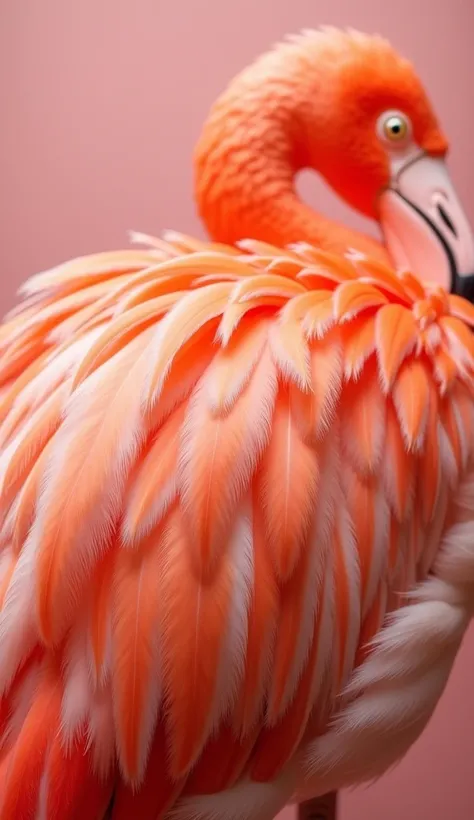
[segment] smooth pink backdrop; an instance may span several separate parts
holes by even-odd
[[[28,275],[71,256],[125,244],[129,227],[156,233],[166,226],[201,234],[192,199],[191,151],[208,108],[230,77],[267,46],[286,33],[325,22],[383,34],[416,63],[452,141],[451,170],[470,217],[474,223],[474,166],[472,160],[474,124],[473,51],[474,5],[471,0],[398,0],[390,3],[373,0],[226,0],[0,0],[0,309],[10,307],[18,284]],[[474,816],[474,632],[470,630],[447,691],[428,730],[403,763],[374,786],[343,795],[341,818],[363,820],[472,820]],[[337,201],[315,178],[304,175],[300,186],[305,197],[335,217],[358,226],[364,223]]]

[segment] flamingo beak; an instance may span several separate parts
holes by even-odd
[[[418,154],[398,170],[390,185],[380,196],[380,222],[388,250],[396,267],[400,269],[410,270],[426,282],[441,285],[447,290],[474,301],[474,238],[471,228],[455,191],[443,159]]]

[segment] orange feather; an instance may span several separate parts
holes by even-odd
[[[160,428],[138,468],[126,500],[122,530],[122,537],[126,546],[134,546],[151,530],[157,527],[175,500],[178,492],[177,467],[181,433],[187,405],[184,401],[169,417]]]
[[[91,756],[87,746],[87,740],[85,735],[75,743],[72,751],[66,752],[62,746],[60,736],[56,735],[53,739],[48,755],[45,769],[47,779],[46,808],[46,817],[50,820],[74,820],[79,817],[78,808],[93,810],[105,809],[111,793],[111,781],[101,781],[93,774]]]
[[[183,794],[213,794],[233,786],[241,775],[250,757],[259,732],[259,728],[255,728],[243,738],[238,738],[232,727],[224,722],[215,735],[210,738],[197,763],[189,776]]]
[[[313,342],[310,346],[311,391],[307,394],[301,391],[296,385],[290,384],[290,395],[291,409],[295,423],[299,426],[303,439],[309,444],[314,444],[324,436],[334,419],[342,387],[342,354],[339,334],[331,332],[324,339]]]
[[[265,538],[264,524],[259,506],[254,503],[253,515],[254,582],[249,607],[247,646],[244,673],[239,696],[235,709],[235,725],[243,737],[247,736],[262,719],[265,695],[270,671],[270,660],[279,609],[279,593]]]
[[[441,467],[438,438],[439,410],[439,400],[435,390],[431,385],[427,418],[425,444],[424,452],[420,455],[419,468],[420,482],[423,487],[423,493],[420,500],[423,512],[423,519],[426,525],[431,521],[434,513],[440,487]],[[405,480],[400,474],[400,481]]]
[[[171,513],[164,543],[165,557],[162,579],[163,665],[165,676],[164,685],[168,707],[168,720],[171,748],[171,773],[174,778],[188,772],[202,750],[212,726],[213,716],[217,708],[217,674],[230,607],[232,580],[229,564],[224,556],[211,580],[204,582],[191,559],[191,531],[186,525],[182,514],[177,509]]]
[[[472,370],[474,357],[474,336],[470,328],[465,325],[460,319],[452,316],[442,316],[439,320],[439,324],[446,337],[449,342],[451,347],[461,355],[465,362]]]
[[[45,767],[47,751],[54,733],[58,728],[61,692],[59,682],[53,669],[48,669],[21,729],[13,751],[9,756],[4,785],[0,799],[0,820],[29,820],[35,813],[39,793],[41,777]]]
[[[73,386],[76,388],[103,363],[108,361],[134,339],[149,327],[156,324],[158,319],[170,309],[179,299],[179,293],[171,293],[141,304],[129,311],[120,315],[109,323],[82,361],[75,375]]]
[[[343,284],[338,287],[334,295],[334,312],[337,320],[348,321],[353,319],[361,313],[373,308],[378,308],[388,303],[387,297],[372,285],[364,284],[359,281],[351,281]]]
[[[390,304],[381,308],[377,314],[376,329],[377,348],[380,372],[383,385],[387,391],[391,388],[395,377],[403,360],[414,349],[418,336],[418,329],[412,313],[403,306],[395,304]]]
[[[314,632],[305,666],[295,694],[286,712],[275,725],[264,729],[259,738],[253,758],[251,768],[251,776],[258,781],[269,782],[279,774],[284,766],[291,758],[304,734],[313,704],[315,695],[314,688],[314,679],[319,643],[319,629],[321,621],[320,616],[315,619]]]
[[[304,541],[308,533],[315,507],[320,476],[317,452],[302,441],[292,413],[288,394],[280,390],[272,425],[272,436],[259,473],[259,488],[260,502],[263,510],[267,541],[278,578],[284,581],[289,579],[298,562]]]
[[[420,450],[423,444],[426,430],[426,420],[428,411],[430,395],[429,378],[426,367],[421,361],[414,359],[403,363],[394,384],[392,395],[406,446],[410,450]]]
[[[121,491],[126,475],[126,464],[133,458],[137,441],[141,435],[139,398],[136,388],[146,362],[140,358],[147,340],[144,335],[129,345],[121,359],[109,361],[106,372],[98,371],[99,380],[85,384],[86,392],[73,393],[60,436],[56,440],[46,472],[50,471],[47,491],[40,498],[36,532],[38,557],[38,607],[40,627],[45,641],[50,642],[56,640],[66,625],[69,616],[94,562],[111,537],[111,529],[121,505]],[[87,538],[84,533],[88,522]],[[115,465],[115,477],[111,465]]]
[[[376,503],[375,482],[370,479],[363,479],[354,472],[350,470],[350,479],[346,488],[348,506],[353,524],[357,547],[361,579],[361,598],[363,609],[367,609],[371,602],[368,597],[371,592],[370,585],[372,572],[374,565],[374,553],[377,546],[375,542],[376,534],[376,511],[375,507]],[[348,467],[345,474],[349,473]]]
[[[5,467],[2,485],[2,506],[7,507],[19,491],[45,446],[59,427],[61,420],[61,414],[69,392],[67,385],[61,385],[29,419],[22,432],[17,436],[15,447]]]
[[[139,783],[142,778],[159,708],[162,684],[160,670],[160,602],[162,591],[163,534],[154,532],[134,551],[118,549],[115,563],[113,589],[114,593],[112,638],[114,659],[113,674],[113,693],[119,758],[125,778],[133,783]]]
[[[408,514],[412,497],[414,481],[413,477],[414,463],[414,455],[406,450],[395,409],[392,401],[388,401],[386,408],[386,431],[384,465],[383,474],[385,487],[389,501],[399,520],[405,519]]]
[[[206,375],[206,389],[208,393],[208,401],[210,409],[216,416],[223,415],[230,411],[249,382],[261,357],[268,334],[268,323],[264,321],[256,323],[247,317],[244,317],[225,346],[218,350]]]
[[[383,452],[385,436],[385,400],[381,391],[375,364],[373,357],[367,361],[359,379],[346,385],[344,389],[344,400],[341,407],[341,426],[344,449],[357,471],[366,476],[373,474],[378,469]]]
[[[225,546],[225,536],[240,501],[250,482],[269,440],[276,389],[276,374],[266,351],[261,357],[250,380],[238,400],[228,411],[216,415],[210,410],[205,382],[200,386],[192,399],[183,432],[180,459],[180,487],[186,525],[193,534],[191,549],[197,567],[206,575],[212,571]]]
[[[344,357],[344,367],[346,378],[358,378],[367,360],[373,353],[375,349],[375,319],[374,315],[362,315],[357,317],[342,328]]]
[[[267,701],[267,723],[273,725],[283,716],[292,698],[292,690],[289,685],[297,683],[302,673],[305,659],[313,642],[312,624],[304,624],[304,609],[308,583],[314,585],[313,596],[313,608],[317,606],[319,589],[311,570],[312,550],[321,549],[321,545],[305,543],[303,553],[291,577],[280,589],[280,610],[277,628],[277,639],[274,649],[272,667],[272,676]],[[308,631],[303,646],[299,647],[299,641],[294,638],[303,627]]]
[[[156,401],[162,390],[173,361],[183,344],[192,338],[195,334],[221,315],[223,309],[232,291],[232,283],[219,283],[210,285],[206,289],[187,293],[176,305],[173,311],[167,314],[162,324],[156,346],[151,372],[148,394],[150,402]]]
[[[114,571],[118,549],[116,547],[107,551],[98,564],[93,581],[91,592],[92,603],[90,609],[90,637],[93,659],[93,673],[96,685],[104,682],[107,673],[106,664],[106,650],[111,626],[110,612],[112,604]]]
[[[160,820],[181,792],[184,781],[180,779],[171,780],[168,767],[168,749],[164,724],[161,719],[156,727],[144,777],[141,784],[132,788],[129,784],[119,781],[114,796],[111,820],[130,820],[133,816],[140,820]]]

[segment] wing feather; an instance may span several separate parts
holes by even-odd
[[[129,347],[119,362],[113,359],[86,382],[82,388],[73,393],[47,467],[37,515],[32,531],[32,536],[38,556],[38,597],[39,617],[43,638],[48,641],[55,640],[64,628],[65,620],[91,567],[108,542],[119,513],[126,476],[143,432],[139,399],[136,384],[144,370],[148,339],[142,337]],[[108,414],[104,416],[104,406],[108,406]]]
[[[303,750],[310,749],[309,768],[360,759],[350,744],[357,737],[362,761],[373,761],[370,742],[373,727],[401,725],[415,711],[407,688],[391,689],[381,722],[371,687],[399,649],[400,636],[387,650],[387,620],[433,573],[454,586],[472,571],[467,532],[474,510],[467,477],[472,469],[474,414],[472,308],[425,287],[412,274],[398,275],[371,260],[338,259],[303,243],[285,251],[252,240],[232,250],[169,233],[164,241],[141,237],[151,250],[94,255],[38,275],[27,287],[29,297],[0,330],[0,694],[0,817],[102,815],[114,788],[113,819],[137,816],[156,820],[172,810],[178,816],[224,814],[234,794],[243,803],[230,808],[235,819],[251,815],[258,797],[263,813],[278,810],[296,782]],[[411,661],[397,666],[398,674],[417,671]],[[379,686],[393,686],[387,671]],[[342,733],[327,727],[335,720]]]
[[[232,586],[232,571],[226,556],[220,563],[210,582],[204,583],[192,560],[192,531],[187,527],[182,513],[177,509],[170,514],[164,548],[166,552],[162,581],[163,651],[164,684],[168,705],[168,719],[171,742],[171,772],[175,778],[187,773],[201,752],[210,732],[213,705],[217,687],[217,672],[225,636],[225,627],[229,620]]]
[[[156,528],[176,499],[178,492],[178,474],[177,467],[181,433],[188,404],[184,401],[168,418],[159,429],[146,454],[140,464],[126,501],[122,529],[122,537],[125,544],[129,546],[137,545],[150,531]]]
[[[192,398],[183,431],[180,456],[180,491],[186,523],[193,536],[191,548],[197,563],[204,573],[211,572],[225,544],[225,536],[240,501],[249,484],[269,441],[277,385],[275,370],[271,363],[268,351],[264,351],[248,384],[235,404],[228,411],[215,415],[209,407],[208,395],[205,381],[200,385]]]
[[[141,783],[159,711],[162,682],[160,655],[161,630],[160,601],[162,594],[163,533],[153,531],[151,535],[133,551],[118,548],[115,562],[113,585],[114,590],[112,635],[113,655],[113,677],[112,686],[119,757],[124,777],[133,783]]]
[[[284,582],[289,580],[300,559],[302,549],[310,528],[315,507],[320,479],[320,470],[317,450],[303,441],[294,419],[289,394],[281,389],[272,423],[272,432],[269,446],[266,451],[258,476],[259,495],[264,517],[266,537],[277,577]]]

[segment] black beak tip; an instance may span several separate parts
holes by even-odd
[[[474,303],[474,273],[469,275],[463,276],[455,275],[453,285],[453,292],[471,302]]]

